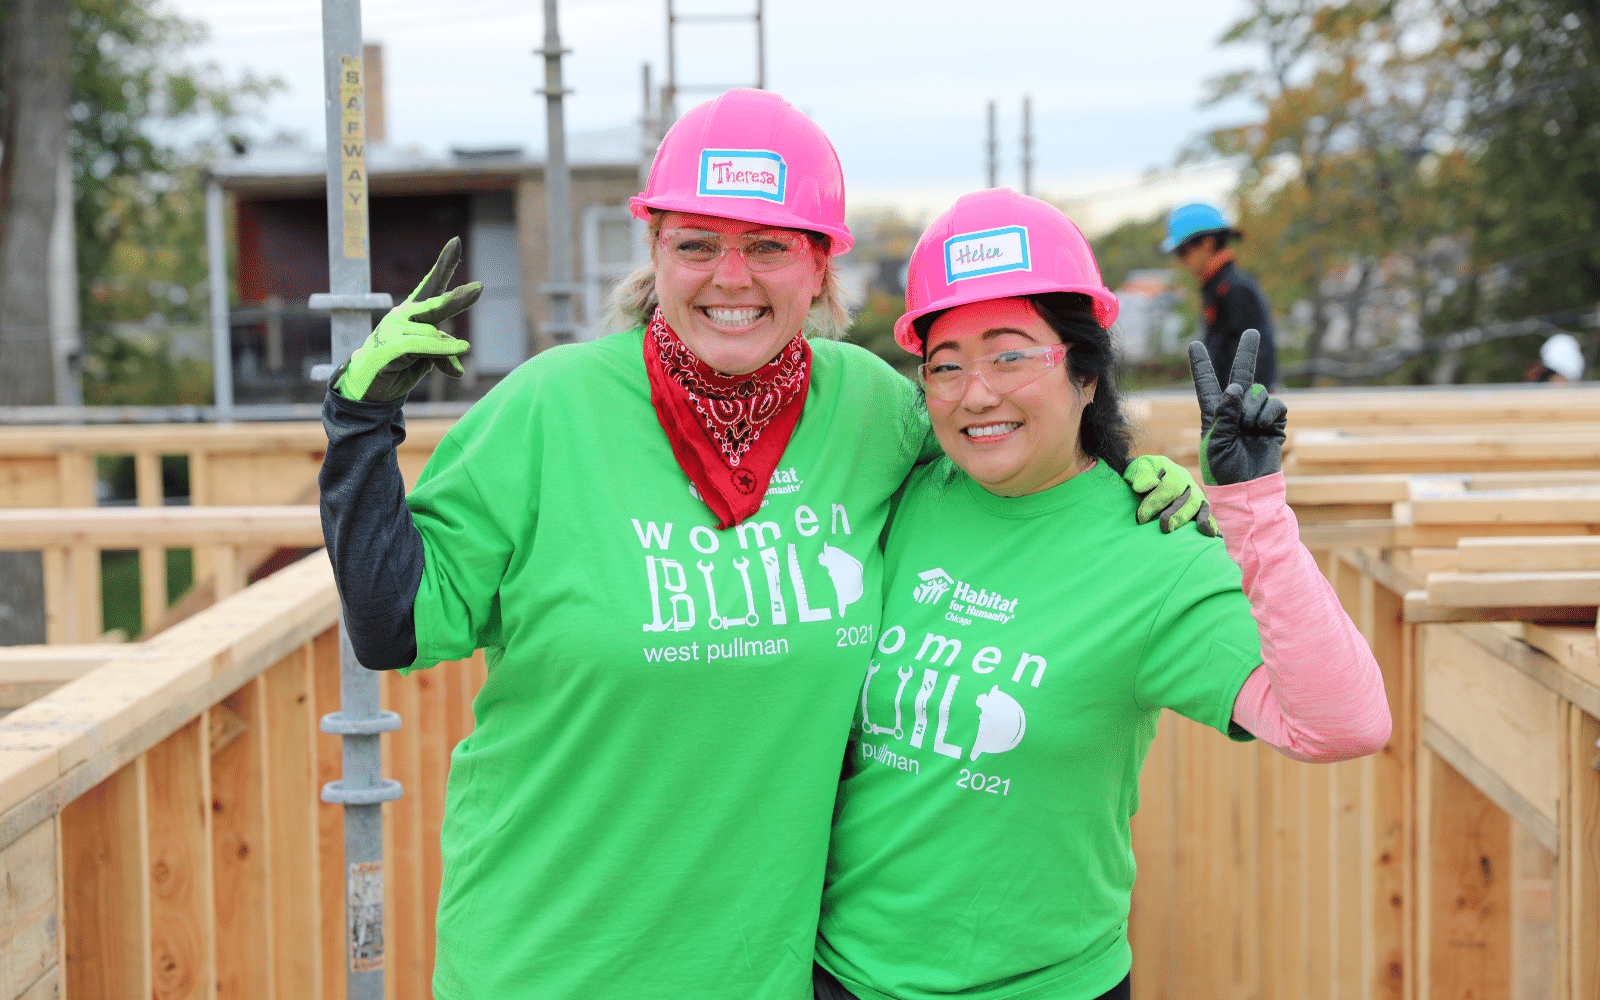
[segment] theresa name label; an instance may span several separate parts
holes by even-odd
[[[699,175],[698,193],[702,196],[717,196],[760,199],[780,203],[785,200],[786,182],[786,164],[780,155],[766,150],[721,150],[707,149],[702,151]]]

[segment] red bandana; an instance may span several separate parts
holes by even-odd
[[[667,324],[658,307],[645,333],[643,351],[653,404],[679,464],[724,530],[759,511],[772,474],[786,447],[802,411],[811,373],[811,349],[803,335],[797,334],[771,363],[745,376],[726,376],[711,369],[687,348]]]

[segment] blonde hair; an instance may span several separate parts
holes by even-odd
[[[614,332],[639,326],[649,321],[659,304],[654,260],[648,260],[614,287],[611,293],[603,327],[606,332]],[[834,340],[840,339],[848,329],[851,319],[833,259],[830,255],[826,260],[821,292],[813,300],[801,330],[806,336]],[[652,246],[659,233],[665,213],[652,208],[647,246]],[[805,230],[814,244],[826,251],[827,237]]]

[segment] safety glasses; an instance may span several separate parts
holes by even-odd
[[[1069,345],[1058,344],[1029,348],[1005,350],[980,357],[964,365],[952,360],[944,359],[921,365],[918,370],[921,383],[929,396],[944,402],[958,402],[966,395],[970,377],[977,376],[991,392],[1001,395],[1021,389],[1039,379],[1047,371],[1063,362]]]
[[[702,230],[686,229],[662,230],[657,239],[657,247],[689,269],[700,271],[714,271],[729,251],[737,252],[751,272],[768,272],[778,270],[793,264],[810,250],[810,240],[802,234],[777,231],[747,234],[731,238]]]

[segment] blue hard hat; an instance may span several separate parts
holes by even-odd
[[[1196,202],[1172,209],[1168,219],[1167,236],[1160,245],[1161,252],[1170,253],[1186,240],[1200,234],[1230,230],[1230,226],[1220,210],[1210,204]]]

